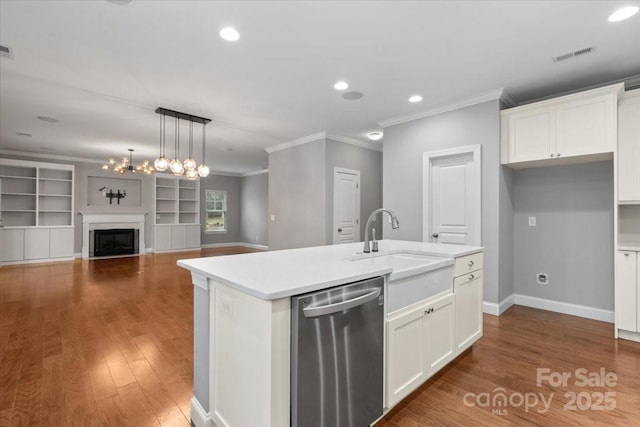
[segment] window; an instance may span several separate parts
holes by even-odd
[[[227,192],[225,191],[206,190],[206,225],[205,232],[227,232],[227,227],[226,219],[227,213]]]

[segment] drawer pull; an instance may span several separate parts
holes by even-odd
[[[472,267],[474,265],[474,261],[472,260],[471,260],[467,263],[469,267]]]
[[[626,257],[630,256],[629,255],[628,251],[627,253],[624,253],[625,258]]]
[[[471,280],[475,279],[475,278],[474,274],[469,274],[468,279]]]

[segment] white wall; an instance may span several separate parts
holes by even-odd
[[[396,211],[401,227],[392,234],[389,225],[385,223],[385,237],[418,241],[422,240],[422,156],[424,152],[476,144],[482,144],[482,244],[485,248],[484,287],[484,301],[498,303],[501,297],[508,295],[513,286],[509,276],[512,270],[508,257],[501,258],[500,243],[507,245],[513,240],[508,199],[510,172],[503,172],[500,162],[500,129],[499,102],[496,100],[385,128],[383,156],[383,203],[386,208]]]
[[[268,172],[256,175],[244,177],[241,180],[241,241],[245,243],[255,244],[264,246],[268,245],[268,189],[269,177]]]

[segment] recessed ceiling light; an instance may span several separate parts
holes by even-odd
[[[345,90],[350,86],[344,81],[339,81],[334,84],[334,88],[337,90]]]
[[[617,10],[608,17],[608,22],[618,22],[629,18],[636,14],[639,10],[639,6],[628,6]]]
[[[51,117],[45,116],[38,116],[37,119],[50,123],[59,123],[59,120]]]
[[[234,148],[228,147],[224,148],[221,149],[224,151],[229,152],[233,152],[234,150]]]
[[[377,141],[383,138],[383,132],[377,131],[374,132],[370,132],[367,136],[370,140]]]
[[[113,4],[120,5],[126,5],[130,4],[135,0],[106,0],[109,2]]]
[[[409,98],[409,102],[414,103],[421,102],[423,98],[419,95],[414,95]]]
[[[226,27],[222,29],[221,29],[219,33],[221,37],[225,40],[230,41],[235,41],[239,40],[240,36],[238,32],[238,31],[231,27]]]
[[[343,94],[343,98],[347,100],[356,100],[360,99],[365,95],[361,92],[355,91],[351,91]]]
[[[32,134],[28,133],[20,132],[16,132],[16,134],[17,136],[31,138],[32,136]]]

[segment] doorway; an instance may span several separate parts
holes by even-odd
[[[457,244],[481,246],[481,145],[473,145],[423,153],[423,241],[427,242]]]
[[[360,171],[335,167],[334,170],[334,183],[333,202],[334,206],[333,229],[333,244],[359,242],[360,240]]]

